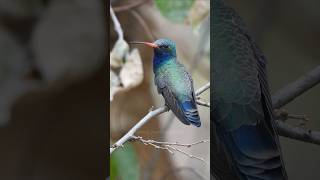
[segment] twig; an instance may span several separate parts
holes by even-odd
[[[303,122],[308,122],[309,120],[309,119],[306,115],[290,114],[287,110],[281,109],[275,109],[274,111],[274,115],[275,119],[282,120],[280,121],[285,121],[289,119],[294,119],[299,120]]]
[[[320,131],[306,130],[302,128],[293,126],[281,121],[276,121],[276,124],[278,129],[278,133],[282,136],[294,139],[304,141],[302,142],[307,142],[320,145]]]
[[[144,143],[160,144],[161,145],[170,145],[177,146],[190,147],[194,145],[198,145],[198,144],[210,142],[211,141],[207,139],[198,141],[193,143],[187,144],[180,143],[176,142],[174,143],[170,142],[166,142],[151,140],[144,140],[142,137],[138,136],[132,136],[132,139],[136,140],[140,140]]]
[[[157,164],[153,162],[157,162],[160,157],[160,151],[159,149],[155,149],[152,154],[150,158],[146,164],[143,176],[143,180],[149,180],[153,171]],[[168,130],[172,123],[175,116],[172,112],[170,114],[167,122],[162,129],[162,131],[160,131],[160,134],[159,139],[163,139],[164,133]]]
[[[118,39],[121,40],[125,39],[124,38],[123,31],[119,22],[110,4],[110,13],[112,20],[114,24],[115,31],[116,31],[118,35]]]
[[[203,162],[207,165],[207,164],[203,158],[193,155],[176,147],[173,146],[175,146],[190,147],[194,145],[198,145],[198,144],[210,142],[209,140],[202,140],[194,143],[188,144],[182,144],[177,142],[173,143],[169,142],[161,142],[153,140],[144,140],[142,137],[138,136],[133,136],[132,135],[131,140],[135,140],[141,142],[146,145],[150,145],[158,149],[166,150],[172,154],[174,154],[174,152],[179,152],[191,158],[193,158],[199,160]]]
[[[296,98],[319,83],[320,83],[320,66],[317,66],[317,67],[303,76],[299,78],[299,79],[280,90],[272,96],[273,108],[278,109],[283,106],[294,100]]]
[[[208,102],[206,102],[203,100],[198,96],[196,101],[198,105],[205,106],[205,107],[209,107],[210,109],[210,103]]]
[[[197,90],[195,93],[196,96],[200,95],[202,93],[210,88],[210,83],[208,83],[206,84]]]
[[[123,146],[124,143],[131,139],[135,132],[139,129],[146,123],[151,119],[156,116],[165,112],[169,111],[169,108],[166,106],[162,106],[162,107],[152,110],[145,116],[131,129],[130,129],[128,133],[127,133],[119,140],[113,145],[110,148],[110,154],[116,149],[119,147]],[[207,84],[197,90],[195,94],[198,95],[199,95],[205,91],[210,88],[210,83],[207,83]]]
[[[151,119],[154,117],[167,111],[169,111],[169,108],[167,106],[163,106],[163,107],[158,108],[152,111],[151,111],[143,118],[124,136],[113,145],[110,149],[110,154],[116,149],[121,146],[133,136],[135,132],[139,129],[146,123]]]
[[[190,158],[196,159],[201,161],[205,163],[207,165],[209,164],[201,157],[196,156],[188,153],[182,150],[175,147],[168,145],[166,145],[164,146],[174,151],[176,151],[186,155]]]
[[[319,66],[314,69],[303,76],[299,78],[299,79],[283,88],[276,93],[275,94],[272,98],[273,103],[273,107],[277,109],[289,103],[302,94],[316,85],[320,82],[320,66]],[[317,144],[319,144],[320,140],[320,132],[318,131],[306,130],[302,128],[293,126],[289,124],[280,121],[276,121],[277,130],[279,134],[279,135],[290,138],[307,142]]]

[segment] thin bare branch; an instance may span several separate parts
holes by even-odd
[[[304,75],[294,82],[288,85],[277,92],[272,96],[273,106],[276,109],[280,108],[285,105],[289,103],[299,96],[319,83],[320,83],[320,66],[319,66]],[[279,135],[290,138],[316,144],[319,144],[320,140],[320,131],[306,130],[300,127],[293,126],[287,123],[279,121],[276,121],[277,130]]]
[[[304,75],[294,82],[281,89],[272,96],[273,108],[278,109],[292,101],[299,96],[319,83],[320,83],[320,66],[317,66],[316,68],[309,72]]]
[[[162,106],[164,107],[161,107],[151,111],[143,118],[124,136],[113,145],[110,149],[110,154],[116,149],[121,146],[131,138],[138,129],[139,129],[146,123],[151,119],[156,116],[165,112],[169,110],[170,109],[166,106]]]
[[[300,127],[297,127],[290,125],[287,123],[280,121],[276,121],[277,129],[278,129],[278,133],[282,136],[302,141],[320,145],[320,131],[306,130]]]
[[[125,39],[124,38],[123,31],[119,22],[119,21],[116,16],[110,4],[110,13],[112,20],[114,24],[115,31],[116,31],[118,35],[118,39],[121,40]]]
[[[174,151],[180,152],[180,153],[184,154],[190,158],[199,160],[206,164],[207,166],[208,164],[204,159],[204,158],[193,155],[189,153],[187,153],[187,152],[175,147],[169,145],[165,145],[165,147]]]
[[[165,112],[169,111],[169,108],[166,106],[162,106],[162,107],[155,109],[150,110],[148,114],[142,118],[139,122],[130,129],[128,133],[127,133],[113,145],[110,148],[110,154],[116,149],[119,147],[124,146],[122,145],[133,137],[135,132],[139,129],[151,119],[156,116]],[[198,95],[199,95],[204,92],[210,88],[210,83],[208,83],[206,84],[197,90],[195,94]]]
[[[172,154],[174,154],[174,152],[178,152],[183,154],[191,158],[193,158],[199,160],[203,162],[207,165],[208,164],[204,159],[204,158],[193,155],[185,151],[174,146],[186,147],[189,148],[189,147],[203,143],[207,143],[211,141],[207,140],[203,140],[188,144],[184,144],[176,142],[175,143],[169,142],[161,142],[153,140],[146,140],[139,136],[133,136],[132,135],[131,140],[135,140],[140,142],[146,145],[150,145],[157,149],[159,149],[166,150]]]
[[[133,136],[131,137],[135,140],[143,140],[144,143],[150,143],[154,144],[167,145],[179,146],[190,147],[194,145],[202,144],[203,143],[207,143],[211,141],[208,139],[198,141],[193,143],[185,144],[177,142],[171,143],[173,142],[166,142],[151,140],[144,140],[142,137],[138,136]]]
[[[210,88],[210,82],[206,84],[200,88],[195,92],[196,96],[200,95],[202,93]]]

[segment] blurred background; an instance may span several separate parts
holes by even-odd
[[[288,84],[320,64],[320,20],[320,12],[318,8],[320,6],[320,2],[316,0],[301,1],[277,0],[244,0],[240,1],[230,0],[224,0],[227,4],[235,9],[246,22],[260,47],[263,51],[268,61],[268,66],[269,80],[272,92],[274,92]],[[284,159],[290,180],[312,179],[320,179],[320,146],[280,137]],[[307,115],[310,119],[306,126],[309,129],[320,130],[320,113],[319,109],[320,91],[320,86],[318,85],[301,96],[285,107],[290,113]],[[296,121],[287,121],[292,124],[298,125]]]
[[[105,0],[72,0],[68,1],[62,0],[0,0],[0,150],[0,179],[7,180],[67,180],[74,179],[81,180],[104,179],[106,175],[106,161],[107,137],[108,131],[106,119],[107,94],[106,57],[106,35]]]
[[[123,31],[124,39],[120,39],[111,18],[110,35],[110,98],[110,146],[120,138],[143,117],[147,114],[151,107],[159,107],[164,105],[164,100],[157,92],[154,82],[154,76],[152,70],[152,64],[153,50],[147,47],[126,44],[131,41],[146,41],[151,42],[161,38],[168,38],[176,42],[178,59],[192,74],[195,90],[209,82],[210,68],[210,19],[209,15],[210,5],[210,0],[174,0],[170,1],[160,0],[141,0],[137,1],[123,0],[112,0],[111,5]],[[165,150],[156,149],[138,142],[128,142],[124,147],[116,150],[112,153],[110,171],[111,179],[128,180],[138,180],[191,179],[209,179],[210,143],[205,143],[182,149],[190,154],[203,158],[205,162],[192,158],[178,152],[172,154]],[[209,108],[198,106],[202,124],[200,128],[184,125],[170,112],[164,113],[145,124],[136,134],[145,138],[160,141],[186,143],[190,143],[209,138]],[[205,101],[210,102],[209,91],[200,95]]]

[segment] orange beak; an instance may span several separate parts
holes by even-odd
[[[139,42],[135,41],[133,42],[129,42],[129,44],[143,44],[153,48],[158,48],[158,45],[154,44],[155,43],[145,42]]]

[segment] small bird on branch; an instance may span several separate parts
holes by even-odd
[[[148,42],[129,42],[132,44],[144,44],[154,49],[153,66],[153,71],[155,76],[154,80],[157,87],[158,93],[164,97],[166,104],[183,124],[189,125],[191,124],[197,127],[201,127],[201,123],[196,103],[196,96],[194,91],[193,82],[191,75],[187,72],[185,68],[182,64],[178,62],[176,52],[176,47],[175,43],[171,40],[167,39],[159,39],[152,43]]]

